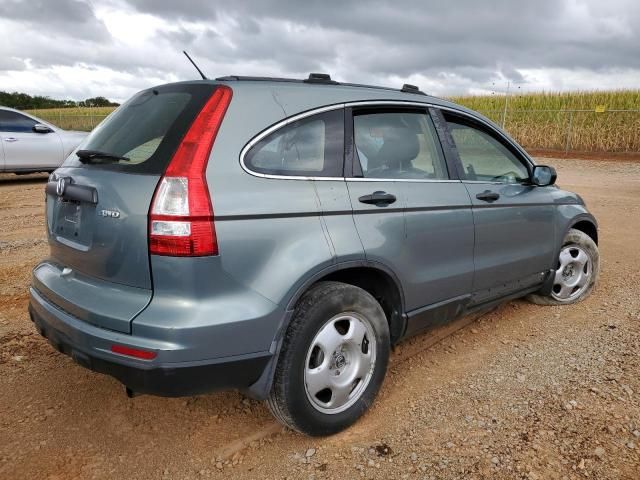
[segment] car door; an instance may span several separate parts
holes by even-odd
[[[34,119],[16,112],[8,110],[0,110],[0,130],[5,156],[5,169],[11,171],[32,170],[40,168],[53,169],[57,168],[63,161],[63,146],[58,134],[54,130],[44,133],[35,132],[33,128],[38,122]]]
[[[474,253],[475,271],[473,283],[474,303],[480,303],[515,292],[530,288],[542,282],[546,273],[551,268],[555,245],[554,218],[555,211],[550,190],[555,187],[536,187],[529,182],[532,163],[512,142],[489,124],[464,113],[442,110],[457,155],[459,174],[468,192],[472,203],[475,228],[475,246]]]
[[[368,260],[382,264],[394,272],[399,279],[403,290],[408,319],[407,335],[437,323],[442,323],[459,314],[470,297],[473,273],[473,224],[470,201],[466,190],[458,178],[450,178],[445,158],[439,142],[433,122],[426,108],[383,104],[349,108],[345,142],[351,146],[346,149],[346,168],[351,167],[347,180],[356,227]]]

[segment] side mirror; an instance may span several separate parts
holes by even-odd
[[[46,125],[38,123],[37,123],[33,125],[33,131],[37,133],[41,133],[43,134],[52,132],[52,129]]]
[[[553,185],[557,179],[557,175],[556,171],[553,167],[549,166],[541,165],[535,165],[531,177],[531,184],[538,186],[546,186]]]

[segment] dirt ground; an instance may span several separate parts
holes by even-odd
[[[580,193],[600,222],[601,279],[593,295],[578,306],[541,307],[522,301],[510,302],[470,324],[467,320],[401,344],[394,352],[388,376],[373,408],[355,426],[336,436],[319,440],[281,429],[272,419],[264,405],[232,392],[177,399],[143,396],[128,400],[121,385],[109,377],[87,371],[52,349],[35,331],[27,316],[27,290],[32,266],[47,253],[43,217],[44,176],[28,177],[0,176],[0,479],[144,478],[171,479],[204,478],[341,478],[474,479],[488,478],[557,479],[639,479],[640,466],[640,163],[623,161],[543,159],[558,168],[560,185]]]

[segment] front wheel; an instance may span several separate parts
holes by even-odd
[[[527,298],[534,303],[544,305],[563,305],[575,303],[583,300],[590,295],[596,283],[599,272],[599,253],[598,248],[593,239],[583,232],[572,228],[566,236],[559,254],[552,288],[549,295],[532,294]]]
[[[388,323],[380,304],[367,292],[357,287],[337,282],[320,282],[304,295],[296,308],[292,321],[287,330],[276,369],[272,390],[268,399],[268,406],[276,418],[286,426],[303,433],[315,436],[332,434],[342,430],[356,421],[372,404],[385,376],[390,347]]]

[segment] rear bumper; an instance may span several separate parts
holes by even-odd
[[[80,365],[91,370],[112,376],[135,392],[165,396],[183,396],[227,389],[236,389],[245,390],[258,380],[273,355],[268,351],[201,361],[166,361],[171,355],[171,344],[125,334],[97,327],[77,319],[48,302],[37,290],[31,287],[29,310],[30,316],[38,331],[59,351],[70,356]],[[125,345],[133,348],[158,350],[163,353],[153,360],[140,360],[110,352],[113,344]]]

